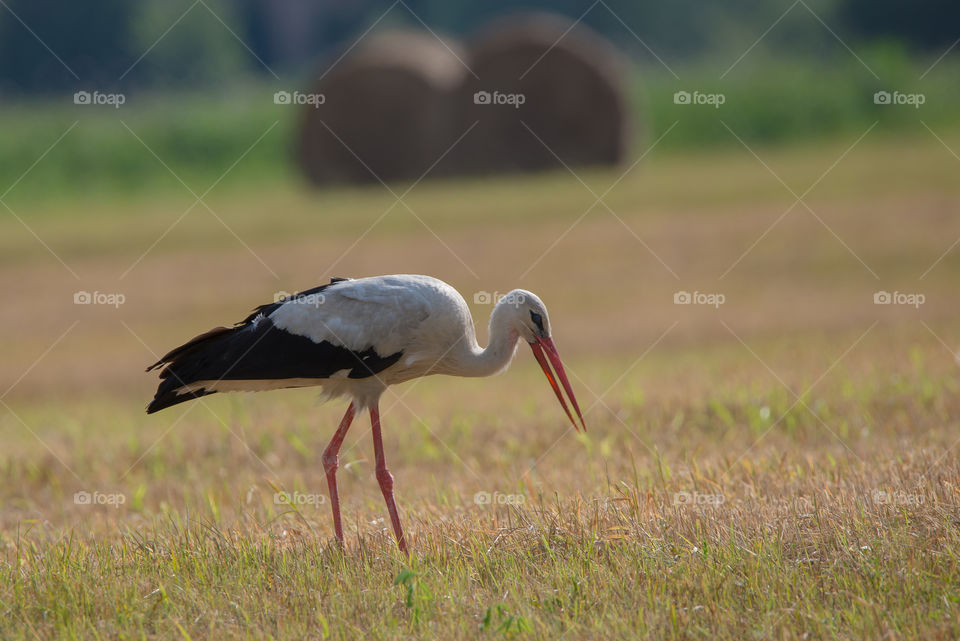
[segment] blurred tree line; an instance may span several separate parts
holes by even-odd
[[[301,72],[350,42],[378,19],[380,25],[419,25],[419,21],[400,3],[384,16],[392,1],[306,0],[85,0],[76,3],[59,0],[5,0],[0,9],[0,89],[6,94],[67,91],[85,87],[110,88],[223,85],[250,76]],[[588,0],[533,0],[521,3],[510,0],[488,0],[478,3],[452,3],[441,0],[406,0],[406,5],[435,31],[464,37],[494,17],[516,10],[551,10],[579,19],[602,33],[632,54],[650,57],[637,37],[667,61],[690,60],[721,54],[739,55],[792,5],[792,0],[772,3],[767,0],[672,0],[605,0],[612,11]],[[837,50],[835,40],[806,6],[853,46],[866,42],[891,42],[917,55],[939,55],[960,37],[960,2],[953,0],[806,0],[806,5],[798,5],[763,39],[762,50],[785,55],[826,55]]]

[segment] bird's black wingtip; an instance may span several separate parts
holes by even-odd
[[[157,412],[175,403],[172,402],[163,402],[167,399],[157,397],[153,399],[146,407],[146,414],[152,414]]]
[[[160,393],[147,405],[146,410],[147,415],[152,414],[171,406],[194,399],[216,393],[215,390],[198,389],[193,391],[182,393],[178,393],[172,390]]]

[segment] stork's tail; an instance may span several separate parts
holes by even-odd
[[[206,380],[217,380],[225,376],[231,364],[220,357],[223,345],[238,328],[218,327],[196,337],[165,355],[157,362],[147,368],[148,372],[156,368],[166,365],[160,373],[161,380],[154,398],[147,406],[147,413],[150,414],[179,403],[211,394],[217,390],[202,388],[190,389],[191,384]]]

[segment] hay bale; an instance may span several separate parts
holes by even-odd
[[[323,104],[305,106],[295,153],[298,163],[310,181],[317,185],[329,183],[360,183],[376,181],[370,170],[384,181],[418,179],[443,153],[454,140],[452,100],[466,70],[457,56],[463,57],[458,44],[440,41],[431,34],[402,30],[394,30],[369,35],[314,84],[313,92],[323,96]],[[434,169],[441,174],[443,166]]]
[[[524,123],[569,166],[616,164],[624,159],[629,143],[628,109],[623,84],[623,65],[618,54],[610,44],[587,27],[579,25],[572,28],[570,19],[552,14],[535,13],[506,18],[493,22],[471,41],[467,63],[476,76],[467,74],[458,93],[461,132],[473,122],[479,122],[459,147],[457,158],[459,168],[468,173],[482,173],[554,169],[561,166],[553,154],[525,127]]]

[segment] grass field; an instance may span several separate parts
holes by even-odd
[[[652,152],[636,169],[418,184],[399,203],[382,187],[308,194],[287,182],[213,189],[200,205],[187,189],[34,203],[12,191],[0,223],[0,435],[0,638],[369,638],[663,639],[956,638],[960,635],[960,403],[959,248],[960,132],[948,128],[906,136],[877,129],[785,150],[733,146],[696,154]],[[157,382],[142,370],[160,353],[202,330],[242,318],[252,306],[331,277],[399,272],[430,273],[464,292],[484,335],[489,308],[473,296],[525,286],[543,297],[590,429],[584,437],[574,434],[525,348],[509,372],[487,380],[429,378],[389,391],[383,402],[386,450],[413,553],[407,560],[396,550],[374,475],[368,424],[357,422],[341,453],[340,489],[348,542],[344,552],[335,548],[320,455],[344,407],[318,404],[315,390],[215,396],[147,417],[142,411]],[[724,297],[720,306],[673,304],[680,291]],[[73,304],[79,291],[109,296],[123,304]],[[886,291],[903,304],[875,305],[875,294]]]

